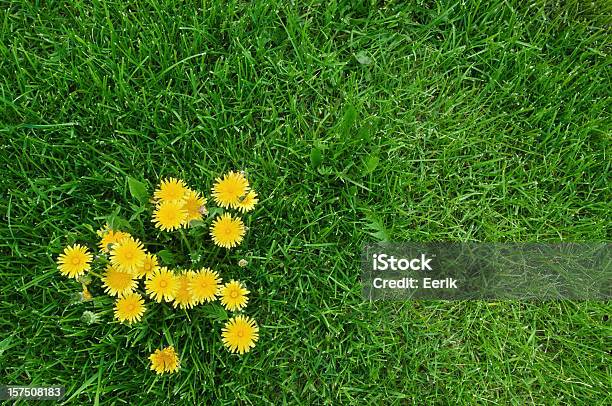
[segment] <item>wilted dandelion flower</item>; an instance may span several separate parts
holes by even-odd
[[[254,347],[259,338],[259,328],[253,319],[246,316],[239,315],[234,317],[227,322],[222,330],[222,340],[224,344],[229,350],[231,352],[243,354],[249,351]]]
[[[151,275],[145,282],[145,288],[150,297],[158,302],[164,300],[168,303],[174,299],[178,289],[178,281],[176,275],[165,267],[161,267]]]
[[[223,179],[217,178],[213,186],[212,193],[213,198],[218,205],[225,208],[231,207],[235,208],[240,201],[240,198],[244,196],[248,191],[249,185],[247,180],[242,173],[240,173],[231,171],[224,175]]]
[[[98,230],[96,232],[97,235],[101,237],[102,236],[110,229],[110,226],[107,222],[105,225]]]
[[[184,199],[183,208],[187,213],[185,221],[187,224],[193,220],[202,220],[203,214],[202,208],[206,209],[204,208],[207,202],[206,198],[200,196],[199,192],[188,190],[186,194]]]
[[[242,267],[246,267],[248,265],[248,261],[245,259],[240,259],[238,263],[239,266]]]
[[[176,229],[185,223],[187,216],[187,212],[183,207],[183,201],[164,201],[155,208],[152,221],[154,222],[156,227],[164,231],[171,231]]]
[[[222,280],[219,276],[217,272],[207,268],[203,268],[199,271],[195,272],[191,280],[190,288],[194,299],[197,303],[209,302],[215,300],[220,284]]]
[[[233,218],[228,212],[216,217],[212,224],[210,232],[214,243],[219,246],[227,248],[231,248],[237,246],[241,242],[246,231],[245,227],[242,221],[239,217]]]
[[[114,244],[116,244],[122,240],[123,238],[130,237],[129,233],[121,231],[115,231],[111,229],[107,225],[105,229],[98,231],[99,236],[101,237],[99,245],[101,252],[108,253]]]
[[[139,278],[145,277],[149,277],[153,273],[159,268],[157,256],[154,254],[146,254],[144,261],[142,266],[138,267],[136,271],[136,276]]]
[[[130,324],[136,321],[140,321],[145,310],[144,301],[140,295],[136,293],[129,293],[118,299],[115,304],[115,309],[114,313],[116,318],[122,323],[127,321]]]
[[[137,282],[134,274],[130,272],[119,271],[113,264],[107,265],[105,274],[101,279],[105,293],[106,293],[112,296],[123,296],[132,292],[137,286]]]
[[[85,274],[77,278],[77,282],[80,283],[85,286],[91,284],[92,280],[92,278],[90,274]]]
[[[158,374],[168,373],[172,373],[177,372],[180,366],[180,361],[178,355],[173,346],[170,346],[163,349],[158,349],[153,353],[149,357],[151,364],[150,369],[155,371]]]
[[[159,187],[155,190],[154,194],[154,198],[162,202],[175,201],[183,199],[188,189],[183,181],[172,177],[170,178],[166,178],[161,181]]]
[[[186,271],[181,273],[176,277],[178,286],[173,303],[172,303],[174,308],[179,307],[183,309],[192,308],[196,303],[196,302],[191,292],[190,285],[195,273],[191,271]]]
[[[87,271],[90,269],[90,264],[93,258],[93,256],[89,253],[87,248],[78,244],[77,244],[64,248],[64,252],[57,257],[58,268],[61,274],[68,277],[77,279]]]
[[[222,304],[227,310],[234,311],[238,311],[247,306],[248,300],[247,294],[251,293],[247,289],[242,287],[241,283],[237,281],[232,280],[228,283],[227,283],[221,287],[219,292],[220,298]]]
[[[135,273],[139,267],[143,264],[146,256],[146,252],[141,242],[133,237],[128,237],[123,239],[112,247],[110,257],[111,263],[119,270],[125,272]]]
[[[242,212],[243,213],[253,210],[256,204],[257,204],[259,200],[257,197],[257,193],[253,190],[251,190],[251,191],[247,193],[245,197],[240,201],[237,203],[236,208]]]
[[[86,285],[82,285],[83,291],[82,289],[81,295],[81,299],[83,302],[87,301],[91,301],[93,298]]]

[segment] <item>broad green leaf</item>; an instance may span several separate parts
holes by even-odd
[[[205,227],[206,225],[206,223],[204,221],[195,219],[196,220],[191,220],[189,224],[190,226],[190,228]]]
[[[379,156],[376,154],[370,154],[366,159],[364,163],[364,166],[363,175],[366,175],[372,173],[377,167],[379,163]]]
[[[367,222],[364,226],[372,231],[366,233],[372,236],[376,239],[381,242],[387,242],[391,239],[388,231],[385,226],[382,220],[372,213],[368,213],[366,216]]]
[[[316,147],[313,147],[311,151],[310,156],[311,166],[316,169],[320,166],[323,160],[323,158],[322,153],[320,149]]]
[[[224,213],[224,209],[220,207],[212,207],[208,208],[208,217],[209,219],[215,217]]]
[[[228,315],[225,309],[221,306],[217,304],[212,303],[205,306],[203,306],[201,312],[207,317],[220,322],[224,321],[228,319]]]
[[[130,224],[127,220],[119,216],[120,207],[117,207],[112,214],[108,215],[106,219],[111,229],[116,230],[126,231],[131,229]]]
[[[372,139],[372,127],[370,123],[366,122],[359,128],[358,133],[358,137],[361,141],[366,142],[370,142]]]
[[[347,135],[354,124],[358,118],[358,114],[356,110],[353,105],[348,105],[344,112],[341,124],[340,131],[341,135]]]
[[[160,251],[156,254],[165,264],[170,265],[174,265],[175,263],[175,257],[173,253],[170,251],[165,249]]]
[[[359,63],[363,65],[369,65],[372,63],[372,59],[363,51],[361,51],[356,54],[355,53],[355,57],[358,62]]]
[[[135,198],[141,203],[146,203],[148,199],[148,195],[147,188],[146,184],[135,179],[131,177],[127,178],[130,194]]]

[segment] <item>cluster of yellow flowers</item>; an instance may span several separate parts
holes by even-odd
[[[175,308],[190,309],[197,305],[209,303],[219,299],[225,309],[233,312],[240,311],[247,306],[249,292],[241,281],[231,280],[224,284],[218,272],[206,267],[195,270],[173,270],[161,265],[157,255],[146,250],[142,242],[125,231],[112,229],[108,224],[97,232],[99,237],[99,261],[105,268],[104,273],[100,278],[105,293],[116,298],[114,316],[119,322],[130,324],[141,321],[146,309],[144,297],[148,297],[156,302],[169,302]],[[189,189],[182,180],[168,178],[163,180],[153,194],[154,211],[152,220],[161,231],[171,231],[184,227],[190,227],[193,221],[201,221],[208,212],[206,205],[207,201],[199,192]],[[212,190],[212,197],[216,204],[226,210],[235,209],[243,213],[253,210],[258,201],[256,192],[252,190],[243,173],[230,172],[222,178],[217,178]],[[259,328],[253,319],[239,314],[228,320],[222,330],[222,341],[229,351],[242,354],[254,347],[259,337]],[[58,258],[58,269],[62,275],[79,280],[83,285],[83,298],[90,301],[91,295],[87,287],[89,280],[84,277],[91,267],[93,256],[85,246],[76,244],[65,248]],[[209,230],[212,240],[216,245],[230,249],[242,242],[246,229],[240,217],[226,212],[215,217]],[[150,354],[151,368],[160,374],[178,372],[180,361],[174,347],[170,346]],[[244,266],[242,259],[239,266]],[[143,280],[143,287],[138,283]]]

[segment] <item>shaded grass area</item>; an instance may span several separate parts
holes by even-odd
[[[364,303],[361,297],[359,258],[362,244],[380,238],[401,241],[610,241],[610,29],[606,2],[416,2],[284,2],[156,1],[146,2],[46,2],[38,8],[27,2],[0,2],[0,213],[0,252],[0,384],[65,384],[69,403],[129,403],[190,404],[202,399],[224,403],[419,403],[604,404],[610,402],[609,303],[586,302],[502,303],[454,302]],[[164,175],[180,176],[196,189],[208,191],[215,176],[234,168],[245,170],[263,200],[251,217],[246,241],[219,264],[224,277],[242,278],[253,292],[248,310],[261,324],[261,341],[252,353],[238,358],[221,347],[219,322],[201,309],[178,314],[161,305],[132,329],[112,323],[112,300],[101,295],[88,304],[72,303],[79,286],[58,276],[53,262],[63,246],[75,238],[93,245],[95,237],[87,225],[98,228],[113,210],[128,219],[135,213],[125,180],[128,175],[154,184]],[[180,375],[160,378],[147,371],[149,351],[173,342],[184,359]],[[79,320],[86,308],[100,313],[103,322],[89,327]],[[155,235],[145,212],[133,219],[134,228]],[[250,260],[245,270],[235,266],[241,257]]]

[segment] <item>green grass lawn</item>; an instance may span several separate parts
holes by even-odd
[[[323,1],[0,1],[0,384],[66,385],[66,404],[294,404],[610,404],[612,388],[610,302],[365,302],[361,296],[359,261],[362,245],[384,237],[394,241],[609,241],[611,237],[610,4],[604,1]],[[113,211],[127,220],[135,213],[126,180],[128,176],[147,182],[150,189],[164,176],[178,176],[209,196],[213,178],[230,169],[245,170],[262,200],[248,220],[250,229],[243,244],[220,259],[223,276],[244,279],[252,293],[247,311],[262,327],[258,347],[244,356],[231,355],[221,344],[220,323],[201,308],[178,313],[163,305],[131,329],[112,320],[112,300],[99,292],[94,302],[74,303],[80,285],[59,275],[54,261],[64,246],[75,240],[96,244],[95,232]],[[183,358],[180,374],[158,377],[149,369],[148,353],[173,342]],[[150,240],[156,233],[144,212],[132,221],[135,235],[145,229]],[[100,313],[102,322],[89,326],[80,320],[85,309]],[[245,269],[235,265],[242,257],[250,262]],[[184,259],[185,268],[203,261]]]

